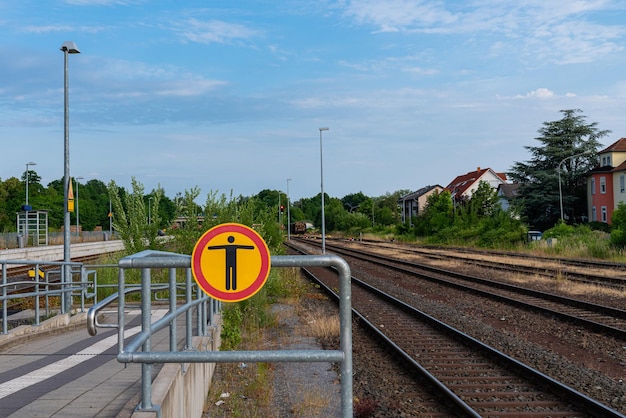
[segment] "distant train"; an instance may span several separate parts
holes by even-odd
[[[290,232],[293,234],[304,234],[308,228],[312,227],[312,225],[305,222],[294,222],[290,224]]]

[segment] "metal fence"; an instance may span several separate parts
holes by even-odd
[[[2,321],[2,333],[7,335],[11,311],[10,305],[19,300],[26,301],[31,300],[34,312],[32,320],[33,325],[39,325],[42,316],[49,316],[55,313],[67,313],[65,307],[71,305],[74,298],[79,298],[80,308],[83,312],[88,301],[97,303],[97,279],[95,270],[78,262],[63,262],[20,260],[0,260],[0,266],[2,274],[0,302],[2,306],[0,317]],[[28,270],[28,278],[18,280],[9,281],[8,270],[12,266],[24,267],[24,276]],[[69,266],[71,273],[71,278],[67,281],[62,278],[62,272],[65,266]]]
[[[158,411],[160,407],[152,405],[152,369],[156,363],[293,362],[335,362],[341,364],[341,408],[343,418],[352,417],[353,410],[352,389],[352,341],[350,269],[346,262],[339,257],[331,255],[313,256],[275,256],[271,258],[271,267],[333,267],[340,273],[340,350],[285,350],[263,351],[195,351],[192,342],[194,330],[197,336],[206,336],[209,327],[214,327],[214,316],[221,308],[221,303],[209,297],[200,290],[192,276],[190,256],[165,252],[148,250],[121,259],[117,265],[99,266],[90,266],[75,262],[37,262],[26,260],[0,260],[2,271],[1,293],[3,333],[8,333],[9,311],[8,306],[13,300],[32,298],[35,311],[33,325],[39,325],[41,305],[46,315],[50,315],[54,309],[64,314],[64,307],[80,302],[80,309],[84,311],[86,304],[93,304],[87,315],[87,327],[90,335],[96,335],[98,328],[118,328],[118,361],[125,363],[142,363],[142,390],[140,411]],[[141,302],[141,332],[125,345],[124,339],[127,321],[125,315],[127,295],[139,293]],[[97,271],[98,267],[118,268],[117,292],[98,302],[98,290],[104,286],[98,284]],[[151,323],[152,305],[157,293],[166,295],[170,308],[163,317]],[[152,338],[155,333],[169,327],[169,351],[157,352],[152,350]],[[10,265],[20,265],[28,267],[31,279],[9,282],[7,272]],[[98,323],[98,315],[104,308],[117,302],[117,324]],[[182,316],[185,330],[185,346],[183,351],[178,350],[176,332],[178,316]],[[140,270],[141,284],[126,283],[127,270]],[[153,283],[152,270],[167,271],[167,283]],[[64,281],[61,274],[66,265],[72,273],[70,280]],[[184,278],[179,282],[176,276],[182,270]],[[15,293],[19,288],[29,286],[25,292]]]
[[[350,269],[344,260],[336,256],[275,256],[271,258],[271,267],[303,267],[307,266],[332,267],[338,270],[340,277],[340,350],[210,351],[198,351],[191,348],[193,310],[195,310],[198,335],[206,335],[206,324],[212,324],[212,314],[219,309],[218,302],[200,292],[192,277],[190,256],[157,251],[144,251],[120,260],[119,282],[118,293],[94,305],[88,312],[88,330],[94,336],[99,327],[113,327],[118,329],[118,361],[125,363],[142,363],[142,388],[141,403],[137,411],[158,412],[160,406],[152,404],[152,367],[158,363],[224,363],[255,362],[336,362],[341,364],[341,408],[343,418],[353,417],[352,386],[352,341]],[[128,344],[124,345],[125,317],[125,295],[136,292],[141,293],[141,330]],[[152,293],[157,290],[169,292],[170,307],[167,314],[155,322],[151,323]],[[118,324],[98,324],[97,319],[99,312],[114,301],[118,303]],[[169,327],[170,338],[169,351],[152,351],[152,337],[156,332]],[[176,346],[176,317],[185,314],[186,344],[185,351],[179,351]],[[152,269],[166,269],[169,273],[169,282],[166,286],[152,284]],[[184,297],[186,302],[177,306],[176,299],[181,287],[177,284],[176,275],[177,269],[184,269],[185,275]],[[125,285],[125,271],[138,268],[141,272],[141,285]]]

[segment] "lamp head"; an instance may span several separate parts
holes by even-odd
[[[68,53],[69,54],[76,54],[80,53],[80,52],[75,43],[76,42],[70,41],[65,41],[62,45],[60,49],[60,50]]]
[[[320,132],[323,131],[327,131],[330,129],[327,127],[321,127],[319,128]]]

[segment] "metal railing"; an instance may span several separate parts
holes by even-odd
[[[2,306],[0,317],[2,324],[2,334],[8,334],[10,317],[9,304],[21,300],[25,301],[24,305],[32,305],[34,310],[33,325],[39,326],[43,310],[46,317],[58,312],[67,313],[64,307],[71,305],[71,301],[75,297],[80,297],[80,309],[84,311],[86,300],[93,299],[95,304],[97,297],[97,282],[94,270],[89,269],[79,262],[65,262],[18,260],[0,260],[1,273],[0,294],[0,302]],[[10,266],[26,267],[30,273],[30,277],[24,277],[10,281],[8,273]],[[67,264],[72,274],[69,282],[62,281],[60,273]],[[69,298],[70,304],[66,305],[64,301]],[[32,299],[32,304],[27,300]]]
[[[340,350],[210,351],[198,351],[192,348],[192,318],[195,309],[197,323],[196,328],[197,335],[207,335],[207,324],[213,324],[213,314],[218,312],[221,306],[218,302],[201,292],[192,277],[190,256],[157,251],[145,251],[120,259],[118,293],[107,298],[92,307],[88,313],[88,329],[91,335],[95,335],[98,327],[118,328],[118,361],[124,363],[142,363],[141,402],[136,410],[159,413],[160,407],[152,404],[152,367],[158,363],[228,363],[251,362],[336,362],[341,364],[341,408],[343,418],[353,417],[352,385],[352,339],[350,269],[347,263],[339,257],[330,255],[314,256],[275,256],[271,258],[271,267],[301,267],[312,266],[337,268],[340,278]],[[125,346],[124,339],[126,326],[125,299],[129,293],[141,293],[141,331]],[[169,291],[169,311],[155,322],[151,321],[153,293],[164,290]],[[116,300],[118,304],[118,324],[100,324],[97,320],[99,312]],[[169,351],[152,351],[152,337],[156,332],[169,327]],[[185,347],[182,351],[177,349],[176,318],[185,313],[184,323],[186,332]],[[141,285],[125,285],[125,271],[129,269],[139,269],[141,273]],[[167,269],[169,282],[165,285],[152,284],[152,269]],[[183,296],[185,303],[177,306],[178,291],[183,287],[176,283],[176,269],[185,269],[185,279]]]

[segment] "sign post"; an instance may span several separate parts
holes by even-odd
[[[196,244],[192,253],[191,265],[194,278],[204,292],[215,299],[227,302],[237,302],[251,297],[259,291],[265,283],[269,275],[270,269],[270,256],[268,247],[260,235],[250,227],[241,224],[227,223],[213,227],[203,234]]]

